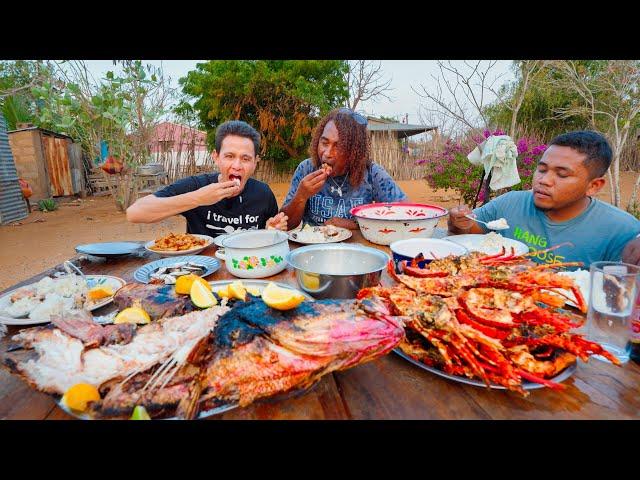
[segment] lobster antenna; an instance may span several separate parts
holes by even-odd
[[[563,242],[552,247],[548,248],[544,250],[538,250],[524,254],[523,256],[528,256],[537,255],[540,253],[544,253],[553,251],[564,246],[572,247],[572,248],[576,246],[571,242],[569,241],[565,242]]]

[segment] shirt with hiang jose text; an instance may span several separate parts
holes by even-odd
[[[620,261],[623,247],[640,232],[640,221],[628,213],[590,196],[590,203],[580,215],[568,221],[556,222],[549,219],[544,211],[535,206],[532,191],[511,191],[474,210],[478,220],[487,222],[501,218],[507,219],[509,229],[498,231],[502,236],[524,242],[529,248],[530,252],[539,252],[529,258],[539,263],[583,262],[583,268],[588,269],[590,264],[597,261]],[[484,231],[489,232],[485,225],[479,224]]]

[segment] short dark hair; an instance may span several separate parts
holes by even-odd
[[[217,152],[220,152],[223,140],[229,135],[233,135],[251,139],[254,145],[254,152],[255,156],[258,156],[260,149],[260,133],[247,123],[243,121],[233,120],[232,121],[228,121],[221,124],[217,127],[215,137],[215,147]]]
[[[612,150],[608,141],[602,134],[594,131],[573,131],[556,136],[550,143],[550,145],[565,146],[585,155],[584,163],[586,167],[591,173],[592,178],[602,177],[606,172],[610,165],[612,160]]]

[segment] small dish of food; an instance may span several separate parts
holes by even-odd
[[[111,302],[116,291],[127,283],[122,278],[106,275],[88,275],[84,277],[72,273],[57,278],[45,277],[39,281],[10,291],[0,297],[0,322],[9,325],[26,325],[48,323],[53,315],[67,315],[80,310],[93,311]]]
[[[337,227],[331,225],[313,226],[306,225],[302,228],[293,230],[288,233],[289,239],[295,242],[303,244],[311,244],[334,243],[344,241],[352,236],[352,232],[348,229]]]
[[[162,281],[166,284],[175,284],[177,279],[181,276],[192,274],[202,277],[207,276],[219,269],[221,264],[217,259],[206,256],[195,256],[187,256],[161,259],[147,264],[137,269],[134,273],[134,279],[141,283],[148,283],[154,280]]]
[[[150,241],[145,244],[145,249],[151,252],[156,253],[162,256],[170,256],[193,255],[201,252],[213,243],[213,238],[207,235],[195,234],[178,234],[170,233],[170,234],[155,240]]]

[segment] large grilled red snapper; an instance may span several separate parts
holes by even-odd
[[[349,368],[385,354],[398,345],[404,335],[400,317],[392,317],[384,306],[370,299],[359,302],[330,300],[303,303],[293,310],[282,312],[268,307],[259,299],[252,298],[249,302],[240,302],[231,310],[220,317],[206,342],[189,355],[190,359],[171,381],[159,389],[148,389],[148,394],[139,394],[153,372],[142,373],[124,384],[111,389],[101,401],[92,405],[95,416],[124,417],[129,415],[135,405],[143,405],[154,416],[175,415],[192,419],[200,411],[228,404],[248,405],[257,399],[306,390],[329,372]]]
[[[401,318],[391,316],[385,306],[372,300],[357,302],[353,300],[322,300],[314,302],[304,302],[295,310],[280,312],[270,308],[260,301],[250,302],[235,308],[221,317],[214,331],[213,340],[214,344],[213,355],[203,371],[201,403],[201,410],[223,403],[237,403],[243,407],[259,398],[308,388],[329,372],[346,369],[384,355],[397,346],[404,336]]]

